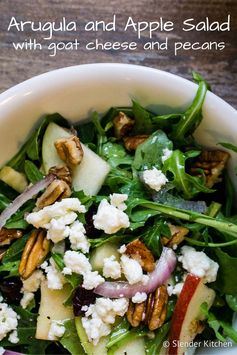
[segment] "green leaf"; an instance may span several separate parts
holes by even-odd
[[[150,169],[154,167],[160,169],[163,164],[161,159],[164,154],[162,150],[167,149],[172,150],[173,146],[172,142],[168,138],[164,132],[159,130],[153,133],[146,141],[139,145],[136,150],[133,165],[136,170],[141,170]]]
[[[160,354],[161,349],[164,341],[167,337],[170,329],[170,322],[166,322],[168,323],[163,324],[163,326],[156,331],[155,336],[153,339],[146,338],[145,345],[146,354],[149,355],[155,355]]]
[[[91,122],[86,122],[86,123],[75,125],[74,126],[74,127],[76,130],[81,142],[82,142],[85,144],[93,142],[95,137],[96,132],[94,124]]]
[[[2,259],[3,264],[14,261],[20,260],[22,252],[23,252],[26,242],[29,237],[29,234],[27,234],[25,235],[14,242],[13,242],[4,255],[3,260]]]
[[[227,149],[228,149],[236,153],[237,153],[237,146],[233,144],[229,143],[228,143],[221,142],[217,144],[220,145]]]
[[[66,329],[64,334],[60,340],[60,342],[64,348],[68,350],[72,355],[81,355],[85,354],[84,349],[83,349],[78,336],[77,333],[74,320],[73,319],[71,320],[67,320],[64,324],[65,329]]]
[[[0,212],[1,212],[9,205],[11,201],[4,195],[1,193],[0,194]]]
[[[19,274],[18,270],[20,262],[18,259],[17,261],[13,261],[5,263],[4,264],[0,266],[0,272],[8,272],[10,273],[6,276],[9,277],[18,276]]]
[[[132,101],[133,104],[132,109],[135,120],[135,124],[132,133],[135,134],[151,134],[154,129],[153,125],[152,118],[153,115],[147,110],[143,107],[137,102],[136,101]]]
[[[226,297],[226,301],[229,307],[235,312],[237,312],[237,294],[235,295],[230,295],[226,294],[225,299]]]
[[[24,217],[26,212],[31,212],[35,206],[35,202],[32,200],[31,200],[27,202],[22,209],[18,210],[6,223],[4,227],[10,229],[25,229],[28,227],[28,223],[26,221]]]
[[[179,150],[175,150],[172,154],[164,163],[163,171],[167,174],[168,172],[172,174],[173,179],[170,180],[177,190],[182,192],[185,199],[190,199],[197,195],[199,192],[210,193],[214,191],[210,189],[204,185],[205,181],[204,181],[198,177],[192,176],[186,173],[185,164],[187,159],[194,156],[200,152],[195,151],[184,153]]]
[[[215,283],[215,287],[222,293],[230,294],[233,295],[237,295],[237,289],[236,276],[235,278],[237,267],[237,257],[233,257],[229,255],[229,254],[218,248],[219,249],[215,249],[215,253],[218,260],[217,261],[219,265],[218,275],[217,280]]]
[[[193,72],[193,78],[199,85],[196,95],[192,103],[187,110],[183,113],[181,118],[179,122],[175,125],[173,125],[173,131],[171,135],[173,141],[175,142],[176,146],[181,144],[181,145],[185,144],[186,138],[192,134],[196,129],[200,123],[202,119],[202,108],[206,95],[206,93],[209,87],[205,80],[197,73]]]
[[[231,338],[233,341],[237,343],[237,331],[228,323],[224,321],[220,320],[217,319],[215,315],[208,310],[208,306],[206,302],[202,304],[200,308],[202,313],[204,314],[207,319],[207,324],[208,322],[209,327],[213,329],[218,340],[224,342],[228,340],[227,337]]]
[[[33,162],[27,160],[25,161],[24,170],[26,175],[29,181],[34,184],[39,181],[43,179],[43,175]]]
[[[121,165],[126,166],[126,165],[131,166],[133,159],[126,151],[124,147],[121,145],[116,143],[108,142],[102,145],[101,154],[104,158],[109,164],[112,168],[116,168]]]
[[[152,226],[148,227],[146,231],[142,234],[141,238],[149,250],[152,250],[153,255],[158,259],[161,254],[162,249],[161,236],[165,236],[170,237],[171,235],[170,230],[167,224],[162,220],[155,220],[154,224]]]

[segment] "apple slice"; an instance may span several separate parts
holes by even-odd
[[[200,312],[200,307],[202,303],[206,302],[210,308],[214,300],[215,296],[215,292],[204,284],[201,278],[195,276],[191,274],[188,274],[185,280],[184,285],[177,301],[174,311],[171,323],[170,338],[170,346],[168,352],[169,355],[179,355],[183,354],[186,350],[185,345],[193,340],[198,333],[198,322],[204,320],[205,316]]]
[[[109,164],[87,147],[81,143],[84,154],[83,158],[81,163],[75,167],[72,171],[72,183],[75,190],[78,191],[83,190],[85,194],[90,195],[96,195],[100,189],[104,181],[110,170]],[[42,150],[43,166],[46,173],[48,173],[49,169],[54,166],[61,165],[65,165],[65,163],[60,159],[54,146],[55,141],[60,138],[69,137],[71,133],[54,123],[50,123],[47,128],[43,137]]]
[[[72,307],[68,307],[64,306],[63,302],[69,297],[71,290],[70,286],[68,284],[64,285],[63,289],[59,290],[52,290],[47,287],[47,282],[46,280],[41,283],[41,298],[40,302],[39,315],[37,319],[36,335],[36,339],[48,340],[48,334],[51,324],[51,320],[62,320],[71,319],[74,317]]]

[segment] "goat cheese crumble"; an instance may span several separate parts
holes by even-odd
[[[113,255],[112,255],[109,257],[104,259],[103,270],[103,275],[106,279],[107,278],[117,279],[121,277],[121,267],[119,262],[117,261],[115,256]]]
[[[27,308],[27,307],[34,298],[34,293],[38,290],[40,286],[42,281],[44,280],[44,276],[41,270],[37,270],[33,272],[32,275],[25,280],[22,280],[23,284],[21,291],[22,294],[23,292],[23,296],[20,302],[20,306],[21,305],[23,309]]]
[[[128,308],[129,302],[126,298],[116,299],[117,300],[112,300],[108,298],[97,298],[95,304],[90,305],[87,309],[84,317],[82,317],[82,325],[85,330],[89,340],[91,342],[95,345],[97,345],[101,337],[108,335],[111,331],[111,326],[115,321],[116,316],[122,316],[126,313]]]
[[[134,284],[139,282],[143,280],[143,272],[142,268],[140,264],[137,260],[131,258],[126,255],[123,254],[121,257],[121,264],[122,270],[125,276],[129,283],[130,284]]]
[[[17,331],[15,330],[9,335],[8,339],[11,343],[16,344],[19,342],[19,337],[18,339]]]
[[[103,199],[100,203],[98,207],[97,213],[93,216],[94,224],[95,228],[99,230],[103,230],[105,233],[110,234],[116,233],[118,231],[122,228],[128,228],[130,224],[129,219],[126,213],[123,212],[123,211],[109,203],[106,199]]]
[[[83,276],[83,282],[82,286],[86,289],[90,290],[96,287],[105,281],[103,277],[99,275],[97,271],[92,271],[92,267],[88,259],[84,254],[73,251],[66,251],[64,257],[65,269],[64,267],[63,272],[66,276],[66,274],[72,274],[72,272],[78,273],[79,274]]]
[[[147,298],[147,294],[144,292],[137,292],[132,298],[132,302],[135,303],[140,303],[144,302]]]
[[[181,249],[181,255],[178,259],[178,261],[182,263],[183,268],[189,272],[201,278],[203,278],[203,282],[206,283],[214,282],[216,279],[219,266],[216,262],[211,259],[203,252],[196,251],[194,248],[187,246],[183,246]]]
[[[143,171],[143,177],[145,184],[149,186],[150,188],[156,190],[154,191],[159,191],[163,185],[164,186],[168,181],[168,180],[161,170],[156,169],[158,168],[153,167],[153,169]]]
[[[128,199],[128,195],[126,194],[112,193],[114,194],[110,195],[110,201],[111,205],[117,208],[122,211],[126,210],[127,207],[125,203],[124,202]]]
[[[65,328],[63,323],[59,321],[53,320],[52,320],[48,334],[48,340],[54,340],[54,341],[59,339],[60,338],[64,335],[66,329]]]
[[[88,253],[89,252],[90,244],[87,239],[85,233],[86,235],[86,231],[82,223],[78,221],[75,221],[70,227],[69,235],[69,239],[71,243],[71,248],[74,250],[80,250],[84,253]]]
[[[0,341],[4,338],[5,338],[7,334],[17,329],[18,321],[18,316],[16,312],[9,306],[5,303],[0,303]],[[17,336],[15,333],[14,334],[12,337],[13,340],[15,334],[16,337]]]
[[[57,290],[62,289],[64,284],[65,284],[65,279],[63,275],[58,269],[53,259],[51,257],[49,260],[49,264],[46,262],[44,262],[41,266],[41,268],[45,270],[46,273],[47,283],[48,288],[51,289]]]

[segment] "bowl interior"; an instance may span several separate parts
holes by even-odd
[[[131,106],[131,99],[135,99],[143,105],[148,106],[156,112],[165,113],[186,108],[192,100],[198,87],[189,81],[162,71],[138,66],[119,64],[94,64],[71,67],[55,71],[36,77],[16,86],[0,95],[0,166],[6,162],[18,149],[41,116],[47,113],[58,112],[73,122],[86,118],[93,111],[104,112],[112,106]],[[237,113],[232,107],[212,93],[208,92],[203,109],[203,120],[197,132],[198,141],[206,146],[215,147],[218,142],[227,142],[236,144],[237,130]],[[234,177],[234,168],[237,164],[237,154],[231,153],[233,157],[232,162],[229,167],[232,177]],[[225,349],[221,349],[219,353],[224,354]],[[236,188],[237,183],[235,178]]]

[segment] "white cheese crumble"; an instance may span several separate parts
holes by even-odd
[[[17,329],[18,321],[18,316],[16,312],[9,306],[5,303],[0,303],[0,341],[10,332],[11,332]]]
[[[181,283],[177,283],[176,285],[171,285],[167,286],[167,291],[169,296],[174,295],[175,295],[179,296],[182,290],[184,284],[183,282],[179,282]]]
[[[90,244],[87,239],[85,235],[86,231],[82,223],[78,221],[76,221],[70,226],[69,239],[71,243],[71,248],[74,250],[80,250],[84,253],[88,253],[89,251]]]
[[[11,343],[16,344],[19,342],[19,337],[18,339],[17,331],[15,330],[9,335],[8,339]]]
[[[121,264],[122,270],[125,276],[129,283],[130,284],[134,284],[139,282],[143,280],[143,273],[142,268],[140,264],[137,260],[130,258],[126,255],[123,254],[121,257]]]
[[[135,303],[140,303],[144,302],[147,298],[147,294],[144,292],[137,292],[132,298],[132,302]]]
[[[21,291],[22,294],[23,292],[23,296],[20,302],[21,306],[25,309],[30,303],[34,298],[34,292],[36,292],[40,286],[41,282],[44,280],[44,276],[41,270],[35,270],[30,277],[25,280],[22,280],[23,284]]]
[[[41,268],[45,270],[46,273],[47,283],[48,288],[51,289],[57,290],[62,289],[64,284],[65,284],[65,279],[63,275],[58,269],[53,259],[51,258],[50,257],[49,264],[46,262],[44,262],[41,266]]]
[[[89,306],[86,311],[85,316],[86,317],[82,317],[82,324],[85,330],[89,340],[91,342],[95,345],[97,345],[101,337],[108,335],[111,331],[111,326],[115,321],[116,316],[123,316],[127,311],[129,302],[127,299],[123,298],[115,300],[112,300],[108,298],[97,298],[95,304]]]
[[[95,228],[101,230],[108,234],[112,234],[117,232],[118,231],[122,228],[128,228],[130,224],[129,219],[126,213],[112,205],[105,199],[103,199],[100,203],[98,207],[97,213],[93,216],[94,224]]]
[[[172,156],[173,151],[168,149],[169,148],[165,148],[164,150],[163,148],[162,154],[163,152],[163,156],[161,158],[163,164],[164,162],[165,161],[169,158],[170,158],[171,154]]]
[[[118,251],[120,254],[124,254],[126,252],[126,248],[127,249],[125,244],[124,243],[121,247],[120,245],[120,249],[119,247]]]
[[[110,195],[110,201],[111,205],[117,208],[122,211],[126,210],[127,207],[125,203],[124,202],[128,199],[128,195],[127,194],[123,194],[113,193],[114,194]]]
[[[150,188],[156,190],[154,191],[159,191],[163,185],[165,185],[168,181],[168,180],[161,170],[156,169],[158,168],[153,167],[153,169],[143,171],[143,177],[145,184],[147,184]]]
[[[64,257],[65,269],[64,267],[63,272],[66,276],[66,274],[72,274],[72,272],[78,273],[79,274],[83,276],[83,282],[82,286],[86,289],[90,290],[96,287],[105,281],[103,277],[99,275],[97,271],[92,271],[92,267],[88,259],[84,254],[73,251],[66,251]]]
[[[115,256],[113,255],[112,255],[109,257],[104,259],[103,264],[103,275],[106,279],[107,278],[117,279],[121,277],[121,267],[119,262],[117,261]]]
[[[45,228],[45,224],[46,226],[51,220],[52,219],[56,218],[65,217],[65,215],[71,212],[85,213],[86,211],[85,206],[83,206],[79,200],[80,199],[74,198],[66,198],[59,202],[56,202],[52,205],[44,207],[44,208],[37,212],[33,212],[27,215],[26,217],[26,221],[30,224],[37,228]]]
[[[187,246],[183,246],[181,249],[181,253],[182,255],[177,259],[181,262],[184,269],[198,277],[203,278],[203,282],[206,283],[213,282],[216,280],[218,271],[219,265],[211,259],[203,252],[196,251],[194,248]]]
[[[63,336],[66,330],[63,323],[59,321],[53,320],[52,320],[48,334],[48,340],[57,340]]]

